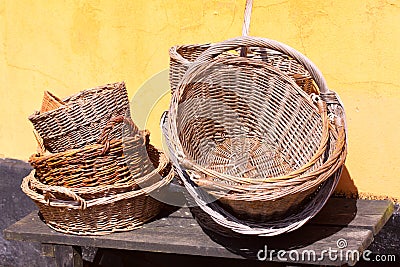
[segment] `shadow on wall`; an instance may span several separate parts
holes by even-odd
[[[352,179],[348,170],[346,166],[344,166],[340,180],[338,184],[334,193],[335,196],[340,196],[350,198],[358,198],[358,190],[354,183],[353,179]]]
[[[32,211],[37,209],[34,203],[21,191],[20,186],[22,179],[32,170],[28,163],[22,161],[10,159],[0,159],[0,234],[0,266],[54,266],[54,262],[49,258],[41,256],[41,246],[37,243],[22,242],[5,240],[2,233],[5,228],[14,223],[28,214]]]

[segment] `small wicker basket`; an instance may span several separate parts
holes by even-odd
[[[124,82],[120,82],[88,89],[67,98],[59,102],[60,106],[54,105],[54,97],[50,108],[45,102],[42,112],[36,112],[32,115],[29,118],[40,137],[46,150],[53,153],[61,152],[70,149],[82,148],[86,145],[94,144],[99,137],[103,129],[111,117],[119,115],[130,117],[129,104],[126,88]],[[110,134],[114,139],[119,139],[130,134],[124,132],[122,128],[117,128]]]
[[[98,144],[88,145],[78,149],[71,149],[63,152],[55,153],[38,153],[31,156],[29,161],[36,171],[36,178],[41,182],[48,185],[70,187],[103,186],[118,183],[124,183],[146,175],[154,170],[154,166],[157,166],[158,162],[153,163],[149,154],[156,149],[149,144],[149,131],[140,131],[132,120],[123,116],[118,116],[110,119],[108,123],[97,140]],[[125,125],[124,131],[131,134],[123,139],[114,139],[110,141],[110,134],[116,127],[121,128],[121,125]]]

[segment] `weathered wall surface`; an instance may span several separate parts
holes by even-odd
[[[168,47],[177,44],[214,42],[240,35],[245,0],[188,1],[142,0],[134,1],[94,0],[82,1],[6,0],[0,2],[0,82],[1,86],[0,111],[0,154],[5,157],[27,159],[35,150],[35,141],[32,134],[32,127],[26,117],[40,106],[43,90],[49,89],[62,98],[82,89],[115,81],[126,80],[130,98],[148,78],[168,67]],[[349,128],[348,179],[338,187],[343,191],[357,190],[361,193],[400,198],[399,166],[400,99],[400,48],[400,1],[387,0],[329,1],[301,1],[255,0],[251,25],[251,34],[281,41],[304,53],[317,64],[322,71],[330,87],[338,92],[345,104]],[[147,124],[155,137],[159,135],[157,118]],[[152,117],[156,118],[169,102],[164,99]],[[144,98],[144,102],[152,100]]]

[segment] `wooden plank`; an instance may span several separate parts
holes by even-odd
[[[394,206],[392,202],[388,200],[372,200],[354,199],[334,198],[330,198],[322,210],[310,222],[310,224],[317,225],[326,225],[344,227],[348,227],[363,228],[371,230],[376,235],[385,224],[393,212]],[[188,218],[192,218],[192,214],[188,208],[181,208],[168,217]]]
[[[64,245],[84,246],[154,252],[159,252],[229,258],[244,258],[257,260],[257,253],[267,246],[269,250],[280,250],[289,251],[296,248],[297,253],[312,251],[316,253],[317,260],[305,262],[287,259],[289,262],[338,265],[346,264],[353,265],[356,259],[346,258],[334,261],[330,260],[328,255],[323,255],[323,251],[337,248],[336,242],[340,239],[345,239],[348,245],[344,250],[361,252],[369,246],[373,239],[373,235],[378,232],[393,212],[393,204],[389,201],[352,200],[346,199],[332,198],[312,222],[293,232],[275,237],[266,238],[256,237],[227,238],[201,228],[193,218],[189,208],[183,208],[171,213],[168,218],[161,218],[145,225],[140,229],[134,231],[102,236],[82,236],[66,235],[53,231],[40,220],[36,211],[30,214],[4,231],[4,235],[7,239],[31,241]],[[280,261],[277,255],[273,255],[269,260]]]
[[[302,253],[311,251],[315,253],[316,258],[311,261],[305,261],[300,258],[292,260],[287,258],[283,261],[294,262],[304,264],[337,265],[339,266],[344,264],[353,265],[356,263],[356,259],[348,257],[346,253],[355,253],[359,256],[370,245],[373,240],[373,235],[370,230],[361,228],[352,228],[329,226],[320,226],[308,224],[295,231],[274,237],[265,237],[251,238],[247,237],[231,238],[224,237],[207,233],[214,241],[222,245],[231,251],[248,258],[257,258],[255,252],[259,251],[260,247],[268,246],[268,251],[274,250],[275,252],[280,251],[287,252],[293,250],[301,256]],[[341,254],[332,259],[328,252],[332,250],[333,258],[335,255],[335,250],[339,250],[339,248],[343,248]],[[283,260],[274,256],[268,260],[280,262]],[[343,243],[347,244],[342,247],[338,247]]]
[[[134,250],[157,251],[173,253],[178,253],[191,254],[192,250],[196,251],[200,247],[204,247],[205,256],[209,247],[215,247],[214,243],[203,233],[200,227],[196,224],[194,220],[180,219],[182,224],[188,223],[186,229],[182,227],[172,229],[168,223],[164,228],[159,226],[161,220],[154,222],[156,227],[150,228],[151,223],[144,228],[129,232],[115,233],[111,235],[101,236],[84,236],[66,235],[55,231],[46,226],[38,217],[37,212],[33,212],[21,220],[4,231],[4,235],[6,239],[58,244],[86,246],[108,248]],[[163,232],[159,231],[163,228]]]
[[[50,244],[41,244],[41,255],[45,257],[54,257],[54,245]]]
[[[390,217],[394,210],[394,206],[392,202],[388,200],[372,200],[333,198],[331,198],[317,216],[310,221],[310,224],[321,225],[328,225],[346,227],[352,227],[370,229],[375,236],[382,228]]]
[[[373,238],[372,232],[366,229],[331,227],[311,225],[303,227],[298,231],[272,238],[227,238],[206,231],[206,235],[193,219],[173,217],[163,220],[158,220],[148,224],[144,227],[134,231],[96,237],[67,235],[56,232],[47,227],[38,217],[36,213],[32,213],[4,231],[6,239],[32,241],[68,245],[90,246],[95,247],[158,252],[231,258],[240,258],[257,259],[257,253],[266,246],[277,251],[282,250],[299,249],[299,252],[306,250],[314,250],[318,255],[323,249],[336,248],[336,241],[341,238],[349,238],[347,249],[361,251],[371,243]],[[344,259],[334,262],[329,261],[328,255],[324,255],[316,264],[322,264],[341,265],[345,263],[352,264],[352,260],[348,261]],[[275,256],[272,261],[280,261]]]
[[[189,209],[190,208],[184,207],[182,208],[181,208],[174,212],[167,217],[185,218],[190,219],[194,218],[193,217],[192,214]]]

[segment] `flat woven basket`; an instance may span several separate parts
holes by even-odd
[[[154,161],[159,163],[152,172],[136,180],[136,183],[129,183],[99,187],[73,188],[46,185],[42,183],[35,178],[34,171],[29,175],[23,179],[21,187],[24,193],[28,195],[35,203],[38,207],[42,218],[48,226],[57,231],[69,234],[84,235],[102,235],[117,232],[132,230],[139,227],[144,223],[154,218],[165,208],[165,204],[151,196],[155,193],[164,189],[174,177],[173,171],[166,157],[162,153],[158,153],[159,158]],[[140,181],[140,187],[136,186]]]
[[[31,156],[29,160],[30,163],[36,171],[35,175],[38,180],[47,185],[70,187],[89,187],[102,186],[132,181],[147,174],[151,173],[159,163],[152,161],[151,156],[152,151],[156,151],[154,147],[149,144],[149,131],[140,131],[130,118],[120,115],[110,119],[98,138],[97,144],[87,145],[79,149],[71,149],[63,152],[55,153],[38,153]],[[129,136],[122,139],[114,139],[110,134],[116,128],[123,130]]]
[[[316,66],[303,55],[295,50],[281,43],[267,39],[251,37],[240,37],[215,44],[197,58],[184,75],[172,97],[166,132],[171,158],[186,187],[202,210],[209,214],[215,222],[228,229],[242,234],[273,235],[297,229],[316,214],[322,207],[336,186],[346,155],[344,111],[334,92],[328,90],[325,81]],[[243,47],[255,47],[277,51],[296,61],[310,74],[321,93],[312,97],[308,95],[286,74],[279,69],[258,59],[251,59],[228,55],[220,57],[225,53]]]
[[[40,137],[46,150],[53,153],[61,152],[70,149],[81,148],[86,145],[95,144],[103,129],[111,117],[119,115],[130,117],[129,104],[126,88],[124,82],[119,82],[84,90],[59,102],[60,106],[54,105],[47,112],[36,112],[32,115],[29,118]],[[123,138],[124,130],[116,128],[110,135],[115,139]],[[46,102],[43,111],[49,109]]]

